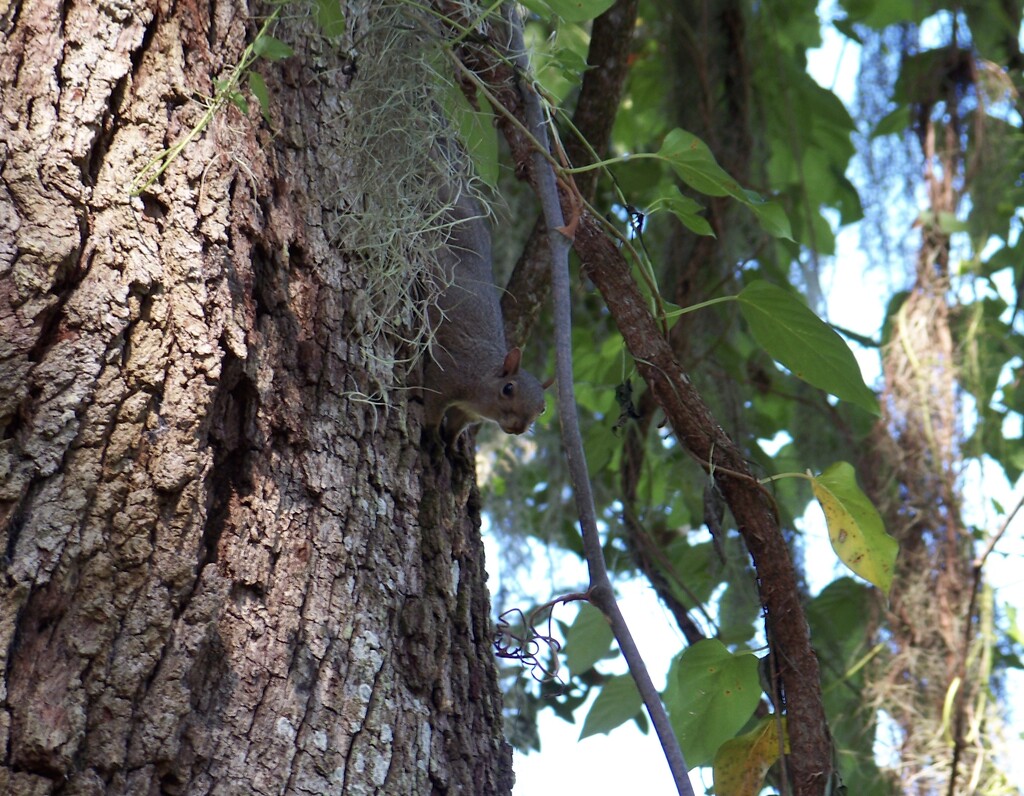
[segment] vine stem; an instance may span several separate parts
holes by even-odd
[[[509,9],[510,48],[519,73],[520,87],[531,135],[544,150],[532,152],[536,188],[542,207],[548,234],[551,263],[555,334],[557,395],[562,439],[580,521],[584,552],[588,565],[590,584],[587,594],[589,601],[604,614],[609,623],[654,726],[672,774],[679,796],[694,796],[683,755],[664,706],[615,599],[605,562],[597,524],[596,512],[579,427],[572,373],[571,317],[571,287],[568,264],[571,241],[560,230],[565,226],[554,171],[545,157],[548,151],[548,138],[544,114],[536,91],[526,83],[529,67],[520,23],[515,18],[515,10]]]
[[[129,195],[133,197],[139,196],[158,180],[189,144],[203,132],[223,106],[228,102],[246,73],[259,56],[256,47],[277,20],[281,10],[280,5],[268,17],[252,42],[245,49],[240,59],[225,82],[219,86],[200,119],[181,140],[154,156],[142,169],[129,186]]]

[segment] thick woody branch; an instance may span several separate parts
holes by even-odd
[[[587,61],[588,68],[584,75],[573,119],[573,125],[601,160],[607,156],[612,132],[627,75],[639,0],[619,0],[593,21]],[[589,165],[593,160],[587,147],[576,135],[570,135],[565,142],[565,150],[571,164],[575,167]],[[593,197],[600,171],[595,170],[576,175],[576,184],[583,197],[589,200]]]
[[[640,372],[668,418],[677,438],[715,478],[750,552],[758,575],[769,640],[776,654],[787,713],[791,754],[788,767],[797,796],[817,796],[823,792],[832,771],[832,750],[822,700],[817,658],[810,644],[808,625],[800,602],[795,569],[779,527],[773,503],[748,468],[741,452],[720,426],[674,357],[617,247],[604,236],[596,220],[585,215],[577,231],[575,243],[586,272],[601,293]]]

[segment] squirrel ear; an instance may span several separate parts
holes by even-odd
[[[503,376],[515,375],[519,370],[521,359],[521,350],[517,347],[509,350],[505,357],[503,364]]]

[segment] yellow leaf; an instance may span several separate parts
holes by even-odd
[[[814,493],[824,513],[832,546],[840,560],[856,574],[873,584],[887,594],[891,586],[898,549],[898,542],[886,533],[882,520],[874,506],[857,485],[853,467],[845,462],[837,462],[811,481]]]
[[[763,718],[752,731],[725,742],[716,753],[713,767],[716,796],[756,796],[762,788],[766,774],[779,756],[779,744],[778,731],[780,719],[773,715]],[[780,720],[785,733],[785,718]],[[789,752],[788,737],[785,752]]]

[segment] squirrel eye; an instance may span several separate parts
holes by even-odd
[[[512,397],[515,391],[515,386],[514,382],[506,382],[502,389],[502,394],[506,397]]]

